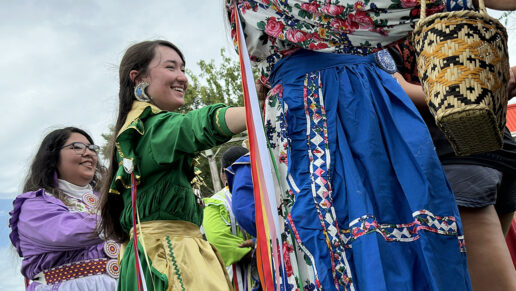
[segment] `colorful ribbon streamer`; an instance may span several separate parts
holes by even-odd
[[[137,230],[136,226],[137,222],[137,207],[136,200],[137,202],[136,182],[134,178],[134,175],[131,171],[131,192],[133,215],[133,244],[135,259],[135,264],[136,276],[138,291],[148,291],[145,283],[145,279],[139,256],[138,249],[138,245]]]
[[[236,37],[240,61],[244,99],[246,111],[246,121],[249,140],[249,145],[252,175],[254,190],[257,236],[257,258],[261,283],[264,290],[279,290],[287,284],[281,284],[280,276],[285,274],[284,262],[280,252],[281,248],[279,222],[274,184],[274,177],[271,165],[258,99],[249,57],[246,46],[238,12],[237,3],[234,4],[233,15],[236,25]]]

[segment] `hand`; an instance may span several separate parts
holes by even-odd
[[[249,263],[252,258],[254,246],[254,241],[253,239],[249,239],[238,245],[238,247],[243,248],[245,248],[250,247],[251,249],[240,261],[240,262],[245,263]]]
[[[258,97],[259,102],[261,110],[263,111],[266,98],[269,90],[260,80],[261,79],[256,79],[255,83]]]
[[[510,68],[510,76],[507,87],[508,93],[508,98],[511,99],[511,98],[516,96],[516,66]]]
[[[254,243],[253,239],[249,239],[247,240],[242,243],[238,245],[238,247],[243,248],[249,247],[254,248]]]

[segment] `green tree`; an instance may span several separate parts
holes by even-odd
[[[101,135],[102,137],[105,141],[104,145],[101,146],[101,151],[100,151],[102,159],[109,159],[111,155],[111,150],[109,147],[109,143],[113,137],[114,135],[114,125],[110,125],[108,128],[108,132],[106,133],[102,133]],[[108,163],[103,163],[106,164]]]
[[[190,110],[197,109],[209,104],[220,103],[224,103],[231,106],[244,106],[240,73],[240,67],[239,62],[226,55],[225,49],[220,49],[221,63],[216,65],[213,59],[209,61],[202,60],[197,63],[201,72],[199,75],[195,75],[192,71],[187,69],[187,74],[189,78],[189,84],[185,96],[185,105],[178,109],[183,113]]]
[[[185,105],[177,110],[182,113],[216,103],[223,103],[232,106],[244,106],[239,61],[227,55],[225,50],[221,48],[220,52],[221,60],[220,64],[216,64],[214,59],[208,61],[202,60],[197,63],[201,72],[197,75],[187,69],[187,75],[189,80],[189,84],[185,96]],[[211,177],[211,173],[208,161],[204,153],[200,153],[197,166],[201,171],[201,177],[206,184],[201,187],[201,193],[205,196],[210,196],[215,192]],[[212,149],[213,154],[218,153],[215,158],[217,162],[217,169],[220,169],[220,158],[223,152],[229,147],[235,145],[241,145],[244,134],[236,136],[232,141]],[[103,138],[108,141],[113,137],[113,126],[111,125],[107,133],[102,134]],[[106,142],[101,151],[103,157],[108,158],[110,157],[108,146],[108,142]],[[257,73],[255,70],[254,74],[256,79]]]
[[[241,78],[239,62],[227,55],[225,50],[221,48],[220,52],[221,60],[220,64],[216,64],[213,59],[209,61],[202,60],[197,63],[201,72],[196,76],[191,70],[187,70],[187,74],[189,78],[189,86],[185,95],[185,105],[178,110],[183,113],[195,109],[197,109],[209,104],[220,103],[224,103],[231,106],[244,106]],[[201,171],[201,176],[205,183],[201,188],[201,193],[205,196],[209,196],[215,192],[211,177],[211,173],[207,157],[202,153],[197,166]],[[241,138],[246,135],[238,135],[230,142],[212,149],[213,154],[216,154],[215,159],[217,163],[217,169],[220,169],[220,158],[222,154],[228,147],[242,144]],[[254,72],[256,77],[258,72]]]

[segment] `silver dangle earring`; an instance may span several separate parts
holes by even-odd
[[[150,84],[144,81],[142,81],[135,86],[134,90],[134,94],[135,98],[139,101],[146,102],[150,102],[151,100],[151,99],[145,92],[145,90]]]

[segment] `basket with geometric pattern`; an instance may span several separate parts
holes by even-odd
[[[498,20],[489,16],[484,5],[484,0],[479,0],[479,12],[469,10],[438,13],[425,18],[426,2],[421,0],[421,17],[413,31],[413,40],[417,61],[418,73],[429,108],[438,125],[452,145],[456,154],[461,156],[497,150],[503,146],[502,137],[507,107],[508,95],[506,87],[509,77],[509,67],[506,29]]]

